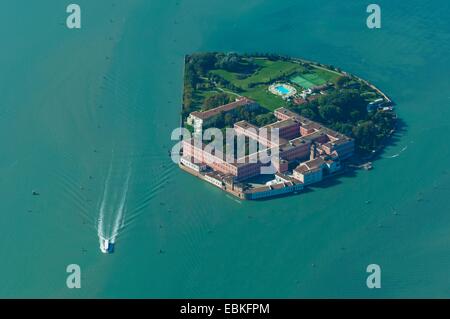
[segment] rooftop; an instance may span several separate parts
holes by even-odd
[[[308,174],[320,171],[322,169],[319,167],[309,169],[308,167],[304,165],[301,165],[296,168],[293,170],[301,174]]]
[[[240,121],[239,121],[235,123],[234,122],[234,126],[239,127],[243,129],[247,129],[254,128],[257,132],[259,128],[256,126],[244,120]]]
[[[325,134],[335,143],[339,140],[343,140],[340,143],[346,142],[352,139],[343,134],[330,129],[324,126],[317,122],[308,119],[288,109],[282,107],[275,110],[275,111],[288,116],[298,121],[302,127],[308,129],[312,128]]]
[[[269,191],[271,190],[271,187],[269,186],[259,186],[261,187],[256,187],[248,189],[246,192],[247,193],[255,193]]]
[[[301,165],[305,165],[308,169],[320,168],[325,162],[321,157],[319,157],[312,160],[307,161],[302,163]]]
[[[298,122],[293,120],[294,119],[285,119],[287,120],[278,121],[274,123],[261,127],[263,128],[272,129],[288,127],[296,125],[298,125]]]
[[[326,162],[321,158],[319,157],[312,160],[307,161],[302,163],[293,170],[295,171],[302,174],[306,174],[315,172],[320,171],[322,166]]]
[[[212,171],[205,174],[205,175],[210,177],[211,178],[221,181],[223,180],[224,175],[216,171]]]
[[[222,112],[227,112],[232,110],[237,107],[255,103],[253,100],[243,97],[236,101],[205,111],[195,111],[191,113],[191,115],[204,120],[212,117],[221,113]]]

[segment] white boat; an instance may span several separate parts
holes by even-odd
[[[100,246],[100,250],[104,253],[106,254],[111,253],[113,252],[114,244],[112,243],[107,239],[101,239]]]

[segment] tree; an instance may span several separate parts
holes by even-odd
[[[270,112],[271,113],[260,114],[254,117],[254,123],[252,122],[254,124],[260,127],[263,126],[273,123],[277,120],[275,116]]]
[[[226,70],[232,72],[237,71],[235,70],[239,69],[240,63],[240,59],[238,55],[234,53],[229,53],[217,61],[216,66],[217,68]]]
[[[195,70],[197,74],[202,75],[206,75],[208,71],[214,68],[217,61],[216,55],[218,55],[216,53],[212,52],[208,52],[206,53],[195,53],[188,57],[188,64],[192,65],[193,69]]]
[[[374,113],[371,119],[383,135],[388,135],[395,126],[395,121],[396,121],[394,113],[389,111],[378,111]]]
[[[335,105],[331,104],[327,104],[319,107],[319,114],[323,120],[325,122],[332,123],[337,121],[341,119],[342,117],[342,112],[341,108]]]
[[[350,78],[346,76],[342,75],[341,75],[334,82],[337,88],[343,88],[350,80]]]
[[[215,65],[216,68],[225,70],[230,72],[239,73],[249,74],[254,72],[258,67],[253,61],[252,59],[243,59],[243,56],[239,55],[235,53],[230,53],[223,55],[217,55],[217,61]]]
[[[217,93],[219,94],[212,95],[206,98],[203,103],[203,108],[201,109],[206,110],[211,109],[225,104],[230,103],[232,99],[231,99],[229,95],[225,93]]]
[[[318,99],[319,106],[328,105],[333,105],[337,106],[341,109],[342,113],[342,117],[347,118],[351,118],[351,112],[358,111],[360,115],[356,120],[362,119],[367,112],[366,108],[367,104],[364,99],[357,91],[353,90],[343,90],[339,91],[335,91],[330,94],[322,96]]]
[[[234,122],[234,118],[231,113],[226,113],[224,117],[224,125],[228,127],[231,126],[233,126]]]
[[[362,119],[361,112],[357,110],[355,110],[350,112],[350,117],[353,123],[354,122],[355,122],[361,119]]]
[[[316,114],[315,113],[311,108],[306,107],[301,109],[300,114],[305,117],[310,119],[314,119],[316,118]]]
[[[351,124],[345,123],[341,123],[340,127],[339,127],[338,131],[348,136],[352,136],[353,134],[352,130],[353,126]]]
[[[209,127],[222,128],[225,126],[225,116],[224,112],[222,112],[216,115],[211,119]]]
[[[197,83],[199,82],[199,79],[195,69],[193,65],[191,64],[187,64],[186,67],[185,79],[187,84],[193,88],[195,88]]]
[[[353,128],[353,134],[355,138],[356,142],[362,149],[369,150],[377,147],[379,139],[378,132],[376,127],[372,121],[363,121]]]

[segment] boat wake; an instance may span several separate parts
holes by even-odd
[[[113,252],[114,246],[117,238],[124,225],[127,200],[128,193],[131,176],[131,165],[129,168],[125,180],[120,188],[116,189],[112,189],[111,185],[113,166],[111,163],[104,185],[104,189],[102,198],[99,209],[99,215],[97,225],[97,230],[100,248],[103,253],[109,253]]]
[[[388,157],[386,158],[395,158],[400,156],[401,154],[402,153],[408,149],[408,146],[406,146],[402,148],[398,153]]]

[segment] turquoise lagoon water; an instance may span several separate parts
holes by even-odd
[[[450,174],[447,161],[450,155],[447,136],[450,131],[449,92],[449,1],[378,1],[382,8],[382,29],[370,31],[365,25],[367,14],[365,1],[284,1],[282,7],[278,1],[208,1],[204,0],[152,1],[78,0],[82,10],[82,30],[67,30],[65,6],[61,1],[3,0],[0,15],[2,46],[0,53],[0,243],[0,297],[353,297],[450,297]],[[374,165],[374,169],[339,178],[300,195],[260,202],[238,202],[218,189],[179,170],[167,155],[173,143],[169,134],[179,123],[184,55],[194,51],[274,52],[332,64],[371,81],[397,101],[397,112],[405,124]],[[378,263],[382,269],[382,289],[370,290],[365,286],[367,264]],[[66,286],[67,264],[79,263],[82,273],[82,289],[69,290]],[[101,214],[103,236],[116,236],[115,254],[105,255],[99,251],[99,218]],[[41,196],[31,196],[32,190],[37,190]]]

